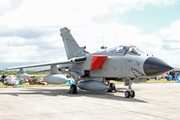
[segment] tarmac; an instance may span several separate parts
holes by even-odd
[[[131,120],[168,120],[180,120],[180,102],[179,104],[180,96],[180,83],[142,83],[140,84],[133,84],[133,90],[135,90],[136,94],[135,98],[124,98],[124,92],[127,88],[122,84],[116,85],[118,92],[114,93],[100,92],[89,92],[78,89],[78,94],[68,94],[69,86],[55,87],[42,87],[20,88],[0,88],[0,120],[18,120],[22,119],[29,120],[50,120],[48,119],[57,120],[118,120],[122,119]]]

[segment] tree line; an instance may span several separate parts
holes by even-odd
[[[14,70],[10,71],[4,70],[0,70],[0,75],[3,75],[4,72],[6,75],[16,75],[20,74],[20,70]],[[37,73],[35,73],[39,71],[34,70],[28,70],[24,72],[27,74],[34,75],[45,75],[50,73],[48,72],[43,72]]]

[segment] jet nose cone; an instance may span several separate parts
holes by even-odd
[[[162,60],[154,57],[149,57],[149,59],[148,57],[144,63],[144,67],[143,65],[144,72],[147,76],[152,77],[154,77],[162,74],[172,69],[173,69],[173,68]]]

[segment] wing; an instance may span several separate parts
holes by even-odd
[[[49,63],[35,64],[31,65],[21,66],[14,67],[6,68],[6,70],[18,69],[23,68],[30,68],[35,67],[48,66],[62,64],[68,64],[72,62],[70,61],[64,61],[66,62],[61,62]]]
[[[77,57],[79,58],[74,58],[63,62],[59,62],[49,63],[35,64],[31,65],[21,66],[14,67],[6,68],[6,70],[18,69],[25,68],[39,67],[45,66],[49,66],[62,64],[66,64],[77,63],[84,62],[86,59],[86,57]]]

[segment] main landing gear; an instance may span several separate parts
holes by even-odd
[[[73,84],[70,86],[70,90],[69,93],[72,94],[78,94],[77,90],[77,86]]]
[[[110,85],[108,82],[109,86],[109,90],[108,88],[107,92],[114,92],[112,91],[117,92],[116,88],[114,83],[110,83]]]
[[[135,92],[136,91],[132,90],[132,85],[131,87],[132,83],[130,82],[128,81],[130,80],[125,80],[125,86],[128,86],[128,90],[126,91],[125,92],[125,97],[128,98],[134,98],[135,96]]]

